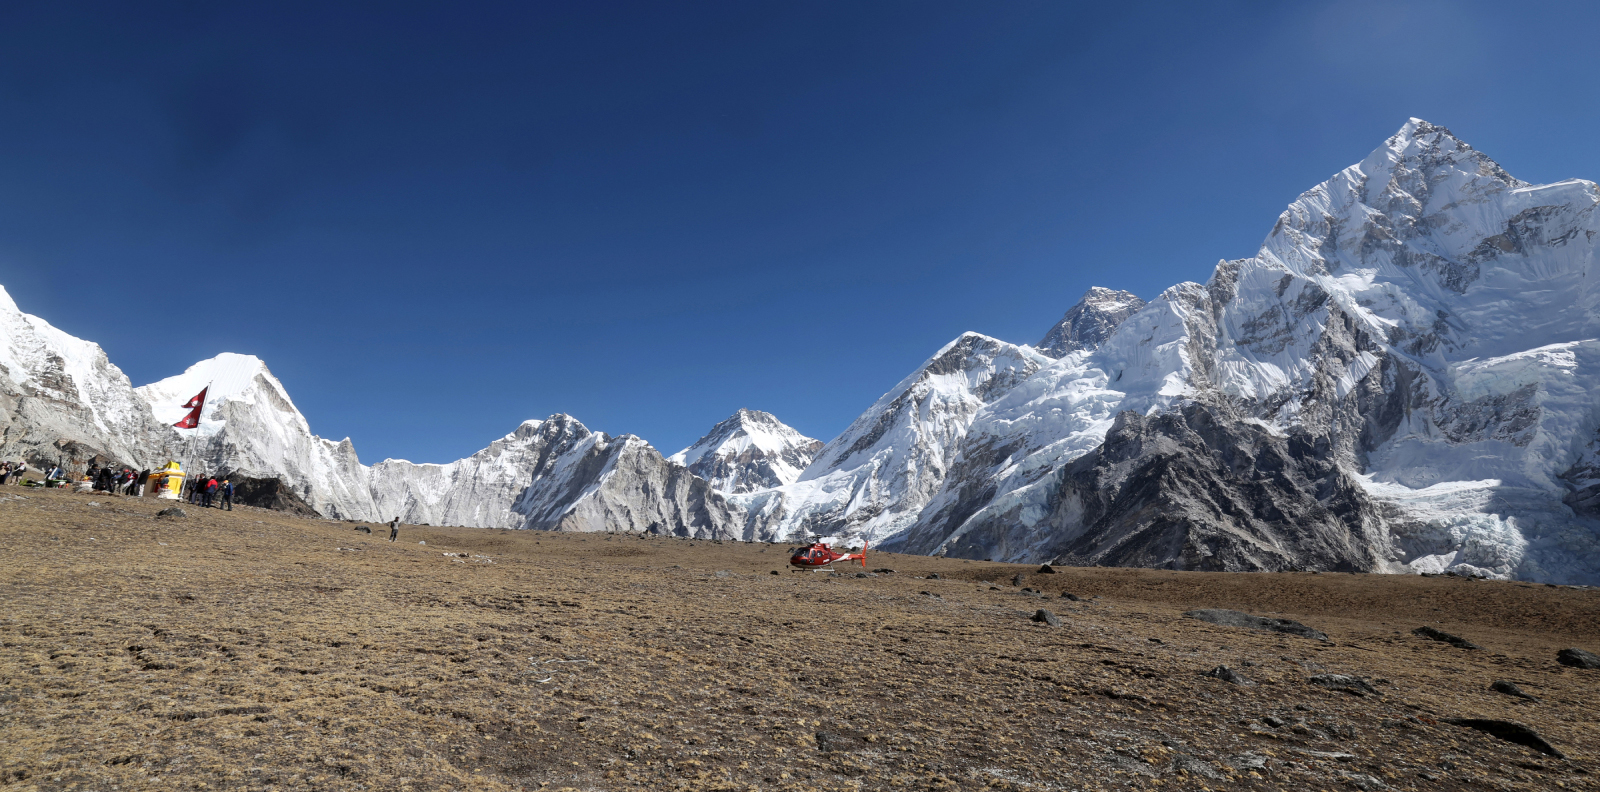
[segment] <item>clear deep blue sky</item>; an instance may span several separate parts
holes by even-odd
[[[1319,3],[801,2],[743,3],[260,4],[252,10],[225,3],[0,6],[0,280],[23,309],[101,345],[138,386],[226,350],[265,358],[320,435],[352,438],[363,460],[447,461],[473,452],[526,419],[567,411],[598,431],[638,434],[670,454],[740,407],[769,410],[807,434],[827,440],[931,353],[966,329],[1031,344],[1092,284],[1129,289],[1148,299],[1176,281],[1207,279],[1217,259],[1249,256],[1293,197],[1367,154],[1412,115],[1444,125],[1527,181],[1600,177],[1600,3]]]

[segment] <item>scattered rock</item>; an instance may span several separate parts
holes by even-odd
[[[817,749],[819,753],[827,753],[835,750],[838,746],[839,739],[837,735],[827,732],[818,732],[814,735],[817,745]]]
[[[878,568],[873,570],[874,573],[881,574],[894,574],[895,570],[887,568]]]
[[[731,576],[731,573],[727,570],[718,570],[714,573],[716,578],[727,578]]]
[[[930,573],[926,579],[935,580],[941,579],[941,576],[937,573]]]
[[[366,534],[371,534],[371,528],[366,526],[358,526],[352,530]]]
[[[1011,585],[1020,587],[1024,579],[1023,575],[1019,574],[1014,575]]]
[[[780,571],[776,570],[773,570],[769,573],[772,575],[780,575]]]
[[[1237,686],[1255,686],[1254,682],[1225,665],[1220,665],[1203,674],[1205,676],[1216,678]]]
[[[873,578],[878,576],[873,573],[859,572],[854,574],[856,578]]]
[[[1478,650],[1482,647],[1465,639],[1439,630],[1429,626],[1421,626],[1412,631],[1413,635],[1434,641],[1446,643],[1459,648]]]
[[[1506,741],[1529,747],[1556,758],[1565,758],[1564,754],[1552,746],[1532,729],[1524,725],[1509,721],[1468,718],[1448,718],[1442,720],[1453,725],[1474,729]]]
[[[1233,610],[1219,609],[1201,609],[1187,612],[1183,615],[1213,624],[1289,634],[1324,641],[1328,640],[1326,634],[1291,620],[1259,617]]]
[[[1377,695],[1378,691],[1361,677],[1339,674],[1320,674],[1309,677],[1307,681],[1311,684],[1333,690],[1350,693],[1357,696]]]
[[[1285,722],[1278,718],[1273,716],[1266,716],[1261,718],[1262,722],[1271,728],[1280,729],[1285,726]]]
[[[1490,690],[1496,692],[1515,697],[1521,698],[1531,702],[1538,702],[1539,699],[1524,692],[1515,684],[1511,682],[1503,680],[1496,680],[1489,687]]]
[[[1068,592],[1062,592],[1061,598],[1076,602],[1082,601],[1082,598],[1072,593]]]
[[[1043,564],[1037,572],[1040,574],[1054,574],[1057,572],[1048,564]]]
[[[1032,618],[1032,621],[1046,624],[1052,627],[1058,627],[1062,626],[1061,620],[1051,611],[1044,609],[1038,609]]]
[[[1213,780],[1221,780],[1225,777],[1209,763],[1189,755],[1180,753],[1173,759],[1172,771],[1184,773]]]
[[[425,546],[427,542],[423,541],[419,541],[418,544],[421,545]]]
[[[1600,656],[1579,648],[1568,648],[1558,652],[1557,659],[1560,664],[1571,667],[1586,669],[1600,669]]]
[[[1341,776],[1352,785],[1363,792],[1372,792],[1388,788],[1381,780],[1371,775],[1353,772],[1341,772]]]
[[[187,517],[186,512],[181,508],[174,506],[158,511],[156,516],[161,517],[170,517],[172,518]]]
[[[1227,764],[1237,771],[1265,770],[1267,763],[1266,757],[1253,753],[1243,753],[1227,759]]]

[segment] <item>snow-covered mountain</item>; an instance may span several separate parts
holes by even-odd
[[[1121,323],[1145,305],[1144,301],[1132,293],[1093,286],[1041,340],[1037,347],[1039,351],[1053,358],[1059,358],[1074,351],[1091,350],[1100,346]]]
[[[1292,202],[1251,258],[1219,262],[1207,283],[1178,283],[1148,303],[1126,292],[1092,288],[1034,348],[967,333],[942,348],[822,448],[764,413],[741,411],[669,461],[638,437],[595,434],[567,415],[529,422],[472,457],[439,466],[394,460],[363,467],[351,446],[315,437],[281,385],[255,357],[224,355],[136,392],[99,349],[20,312],[0,290],[0,454],[106,456],[143,464],[160,461],[176,443],[177,407],[209,382],[213,391],[198,436],[210,464],[281,479],[324,514],[365,519],[567,530],[651,530],[689,535],[788,539],[817,534],[898,550],[979,558],[1214,569],[1454,570],[1548,581],[1600,583],[1600,285],[1595,275],[1600,191],[1589,180],[1527,185],[1441,127],[1413,119],[1370,155]]]
[[[1095,349],[1070,352],[976,414],[952,474],[915,526],[894,543],[908,551],[1029,560],[1052,556],[1116,558],[1114,547],[1142,546],[1139,563],[1187,568],[1289,568],[1316,563],[1302,554],[1268,552],[1304,538],[1308,505],[1286,510],[1275,496],[1252,503],[1176,487],[1159,487],[1126,502],[1109,518],[1085,498],[1083,470],[1073,461],[1094,450],[1109,465],[1100,442],[1123,411],[1162,416],[1198,404],[1230,430],[1182,442],[1192,456],[1232,475],[1275,476],[1254,456],[1282,443],[1293,457],[1327,459],[1362,486],[1353,493],[1338,476],[1324,477],[1310,490],[1355,542],[1339,550],[1339,564],[1376,569],[1454,569],[1532,578],[1600,582],[1600,535],[1590,515],[1573,512],[1593,482],[1593,443],[1600,420],[1600,317],[1595,270],[1599,194],[1591,181],[1526,185],[1443,129],[1415,118],[1364,160],[1304,194],[1283,213],[1254,258],[1220,263],[1208,284],[1178,284],[1128,318]],[[1259,522],[1251,553],[1238,553],[1243,537],[1221,541],[1206,524]],[[1149,451],[1116,450],[1136,464],[1173,451],[1171,444],[1153,443]],[[1108,472],[1099,482],[1147,481]]]
[[[948,344],[876,402],[843,433],[827,444],[794,483],[768,490],[731,496],[732,501],[747,512],[745,536],[757,538],[799,538],[812,534],[870,541],[902,531],[913,523],[924,506],[939,488],[973,417],[985,406],[1052,361],[1029,347],[1013,345],[975,333],[967,333]]]
[[[694,444],[668,458],[708,481],[718,491],[729,494],[744,493],[781,486],[796,481],[824,446],[823,442],[804,436],[767,412],[740,409],[731,417],[717,424]]]
[[[738,538],[739,522],[723,496],[681,465],[665,460],[658,451],[637,436],[593,433],[573,417],[557,414],[543,421],[525,421],[516,431],[466,459],[436,466],[389,459],[370,468],[372,493],[382,520],[399,514],[404,522],[547,530],[648,532],[707,538]]]
[[[8,460],[24,457],[33,464],[46,465],[72,458],[110,460],[142,466],[153,464],[177,436],[154,418],[146,402],[137,395],[127,376],[110,362],[99,345],[73,337],[40,318],[21,311],[4,288],[0,286],[0,449]]]
[[[315,436],[282,384],[258,357],[226,353],[190,366],[184,373],[136,389],[160,422],[169,426],[189,412],[182,406],[203,389],[208,389],[199,428],[181,431],[183,438],[180,455],[183,460],[202,464],[205,470],[239,472],[258,478],[278,478],[320,514],[334,518],[377,520],[368,475],[348,438],[338,442]]]

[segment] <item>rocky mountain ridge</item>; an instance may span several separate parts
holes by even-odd
[[[559,530],[626,530],[773,540],[820,537],[913,552],[1013,561],[1148,565],[1185,569],[1335,569],[1465,573],[1561,582],[1600,582],[1600,325],[1600,288],[1594,280],[1600,191],[1588,180],[1527,185],[1441,127],[1413,118],[1365,159],[1303,194],[1280,216],[1253,258],[1219,261],[1207,283],[1179,283],[1147,303],[1131,293],[1093,288],[1033,348],[967,332],[938,351],[825,445],[805,437],[766,413],[742,410],[668,460],[640,438],[591,432],[569,415],[529,422],[469,458],[438,466],[391,460],[363,467],[350,444],[316,438],[272,374],[254,357],[224,355],[136,391],[96,348],[0,302],[0,400],[7,422],[1,451],[95,451],[138,461],[182,446],[167,419],[204,379],[218,389],[197,434],[206,462],[280,478],[302,499],[327,516]]]

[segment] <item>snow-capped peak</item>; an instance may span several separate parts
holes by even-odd
[[[711,484],[713,488],[726,493],[744,493],[793,483],[823,446],[821,441],[804,436],[769,413],[741,408],[732,416],[717,424],[693,445],[669,457],[669,461],[682,465]]]
[[[1142,299],[1130,292],[1114,290],[1101,287],[1092,287],[1085,294],[1046,335],[1036,347],[1039,351],[1054,358],[1060,358],[1074,351],[1095,349],[1109,337],[1116,327],[1146,304]]]
[[[260,402],[283,415],[281,420],[310,431],[306,421],[295,407],[286,390],[259,357],[245,354],[223,353],[212,358],[195,363],[182,373],[138,388],[138,392],[149,402],[158,420],[170,424],[182,418],[189,410],[182,406],[203,389],[207,391],[200,430],[202,434],[214,434],[223,428],[221,414],[228,402],[236,402],[253,405]]]

